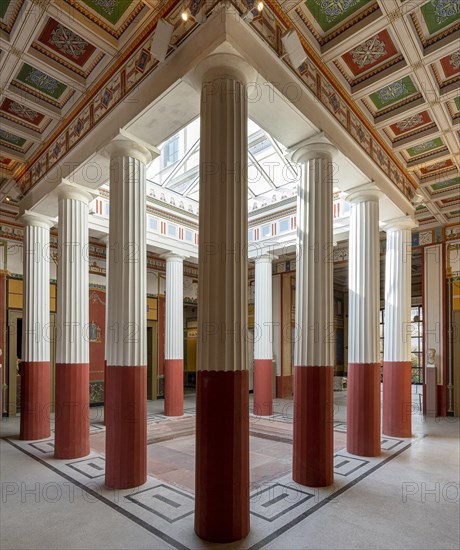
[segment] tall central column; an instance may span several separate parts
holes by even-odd
[[[398,437],[411,437],[412,401],[411,386],[412,382],[411,345],[411,262],[412,248],[411,229],[417,225],[413,219],[406,217],[389,223],[385,229],[387,237],[386,249],[384,335],[383,396],[383,433],[389,436]]]
[[[347,452],[360,456],[379,456],[381,447],[380,426],[381,413],[380,376],[381,365],[379,343],[380,275],[379,206],[380,193],[372,189],[351,194],[346,200],[351,204],[349,246],[349,282],[348,361],[347,424]]]
[[[255,415],[266,416],[271,415],[273,411],[272,366],[273,352],[272,287],[272,262],[273,256],[269,254],[263,254],[255,259],[255,277],[254,340],[254,394],[253,411]]]
[[[91,192],[82,187],[68,183],[63,183],[58,187],[59,213],[58,257],[56,324],[57,328],[55,396],[55,457],[60,459],[85,457],[90,452],[89,439],[89,337],[88,333],[89,321],[89,274],[88,225],[89,203],[92,199]]]
[[[107,151],[110,155],[110,192],[109,241],[108,320],[108,332],[105,405],[106,431],[106,466],[105,481],[108,488],[123,489],[137,487],[145,483],[147,475],[146,457],[147,401],[147,346],[146,337],[147,323],[146,268],[146,164],[151,161],[154,153],[145,145],[121,135],[107,146]]]
[[[183,347],[184,336],[183,329],[183,257],[175,254],[167,254],[166,259],[166,310],[165,345],[164,398],[164,412],[166,416],[180,416],[184,414],[184,392]]]
[[[50,408],[51,404],[50,387],[50,341],[45,337],[50,321],[50,260],[49,239],[50,229],[54,224],[53,220],[30,211],[26,211],[20,219],[24,226],[24,239],[23,250],[24,254],[23,329],[21,375],[21,395],[20,440],[31,440],[42,439],[50,436]]]
[[[315,487],[330,485],[333,481],[333,263],[332,255],[333,237],[333,167],[332,160],[337,151],[332,145],[324,143],[308,143],[298,146],[292,156],[292,161],[303,164],[303,172],[298,189],[297,223],[296,322],[295,358],[293,457],[293,480],[301,484]]]
[[[248,212],[247,153],[247,107],[246,86],[249,68],[242,58],[228,54],[216,54],[208,57],[199,65],[192,78],[201,90],[200,203],[199,295],[198,302],[198,354],[197,379],[195,531],[201,538],[213,542],[232,542],[245,537],[249,531],[249,398],[247,340],[247,226]]]

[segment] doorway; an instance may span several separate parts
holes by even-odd
[[[9,310],[8,315],[8,363],[6,384],[8,385],[6,397],[7,397],[6,409],[8,416],[15,416],[20,413],[20,406],[21,384],[19,369],[19,362],[22,357],[22,330],[23,312],[18,310]],[[55,313],[50,313],[50,329],[49,333],[50,343],[50,364],[51,404],[50,411],[54,413],[55,351]]]

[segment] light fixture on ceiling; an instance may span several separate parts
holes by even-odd
[[[191,16],[190,10],[188,7],[184,7],[181,12],[181,17],[182,21],[187,22]]]
[[[166,58],[169,47],[171,38],[174,30],[174,26],[163,19],[160,19],[157,24],[154,35],[151,45],[150,51],[153,57],[162,63]]]
[[[264,7],[264,3],[263,1],[259,1],[253,8],[249,9],[242,15],[242,19],[247,22],[251,23],[255,17],[263,11]]]
[[[4,198],[4,202],[9,203],[11,199],[9,198],[11,197],[7,196]]]
[[[285,50],[293,67],[298,68],[304,63],[307,58],[307,56],[297,33],[294,29],[290,29],[282,35],[281,39]]]

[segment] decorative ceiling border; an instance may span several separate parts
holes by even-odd
[[[158,19],[166,16],[177,5],[175,0],[170,0],[138,37],[137,41],[107,74],[90,95],[85,97],[32,159],[17,176],[23,194],[27,193],[39,180],[104,118],[115,107],[120,104],[129,93],[138,86],[140,82],[156,68],[157,64],[152,57],[146,55],[146,42],[155,29]],[[303,46],[309,57],[307,63],[299,69],[300,75],[309,89],[385,173],[400,191],[410,200],[414,194],[415,184],[381,137],[352,102],[330,71],[321,61],[302,35],[301,38]],[[290,22],[285,14],[269,0],[268,4],[273,13],[285,28],[290,28]],[[254,26],[253,27],[271,48],[281,48],[279,39],[275,45]],[[56,143],[59,143],[59,154],[50,154]],[[85,119],[87,123],[82,124],[83,112],[90,113]],[[184,35],[190,33],[190,28],[183,26]]]

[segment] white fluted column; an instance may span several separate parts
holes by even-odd
[[[184,383],[183,348],[184,337],[183,326],[183,257],[172,253],[166,255],[166,304],[165,345],[165,366],[164,375],[165,379],[164,400],[164,412],[166,416],[183,416]]]
[[[399,437],[411,437],[412,401],[411,387],[412,381],[411,346],[411,276],[412,236],[411,229],[417,225],[413,218],[405,217],[388,223],[385,228],[386,234],[385,296],[384,331],[383,399],[383,433],[390,436]]]
[[[254,391],[253,410],[255,415],[266,416],[271,415],[273,410],[272,368],[273,352],[273,331],[272,308],[272,268],[273,254],[263,254],[255,259],[255,287],[254,320]]]
[[[88,334],[89,320],[89,273],[88,226],[89,204],[93,196],[89,190],[74,184],[65,182],[57,187],[59,220],[56,322],[57,331],[56,346],[55,411],[55,458],[77,458],[87,455],[90,449],[89,444],[89,338]]]
[[[347,200],[351,205],[349,243],[349,272],[348,359],[347,428],[347,451],[358,456],[378,456],[380,452],[380,420],[381,416],[380,377],[381,364],[379,346],[380,277],[379,203],[381,193],[376,190],[364,190],[350,195]]]
[[[50,436],[50,344],[49,340],[50,308],[50,264],[51,258],[49,246],[50,228],[54,225],[54,221],[49,218],[27,210],[19,219],[24,226],[23,256],[24,260],[23,279],[24,283],[23,292],[23,316],[22,349],[20,370],[21,378],[21,398],[20,439],[27,440],[43,439]]]
[[[302,174],[298,187],[297,215],[296,314],[296,338],[294,352],[295,379],[294,398],[293,478],[296,482],[310,486],[327,486],[333,482],[333,324],[333,224],[333,159],[339,153],[332,144],[307,142],[298,146],[292,156],[292,160],[302,164]]]
[[[247,123],[248,117],[246,84],[253,74],[243,58],[230,54],[214,54],[203,60],[190,78],[201,93],[199,268],[197,394],[197,438],[196,461],[195,530],[200,537],[212,542],[232,542],[245,537],[249,531],[249,401],[247,338],[247,193]]]
[[[146,482],[146,451],[147,347],[146,336],[147,324],[146,277],[146,164],[159,154],[158,150],[129,136],[121,134],[105,148],[110,157],[110,180],[109,259],[108,304],[108,348],[105,387],[106,391],[105,411],[106,423],[106,485],[112,488],[121,489],[136,487]]]

